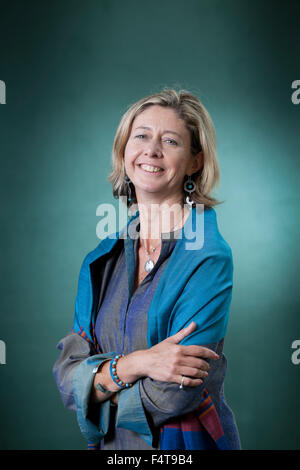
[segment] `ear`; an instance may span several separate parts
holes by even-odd
[[[203,151],[200,151],[200,152],[193,156],[192,157],[191,163],[189,168],[193,175],[194,172],[195,173],[201,169],[203,165],[204,160],[203,155]]]

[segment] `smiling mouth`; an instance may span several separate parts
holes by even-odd
[[[165,170],[159,167],[145,164],[144,164],[138,164],[139,168],[148,173],[161,173]]]

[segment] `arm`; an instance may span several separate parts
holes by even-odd
[[[97,391],[98,395],[98,402],[94,403],[91,399],[92,386],[95,374],[101,364],[105,363],[109,359],[115,356],[115,352],[104,354],[96,354],[92,345],[82,337],[73,331],[70,331],[67,336],[60,341],[57,346],[62,352],[53,367],[53,372],[64,406],[69,409],[77,411],[78,422],[81,429],[86,438],[92,441],[96,442],[107,433],[109,424],[110,410],[110,399],[114,393],[107,394]]]
[[[209,367],[207,376],[202,378],[202,384],[193,387],[186,385],[187,377],[184,378],[184,385],[181,390],[178,383],[153,380],[150,376],[139,381],[139,390],[141,399],[143,406],[147,413],[149,423],[155,427],[159,427],[163,424],[170,418],[186,414],[196,409],[201,403],[204,389],[210,386],[215,380],[218,374],[218,370],[222,367],[222,359],[215,360],[206,358],[206,361]],[[222,345],[223,341],[204,345],[203,346],[221,355],[222,351]]]
[[[61,339],[57,345],[57,349],[61,351],[59,356],[53,367],[53,374],[64,405],[67,409],[76,410],[76,406],[73,389],[73,378],[76,367],[84,360],[94,354],[94,353],[90,344],[80,336],[71,330],[63,339]]]
[[[178,389],[178,382],[181,383],[182,375],[185,375],[185,386],[189,386],[194,388],[203,383],[203,378],[209,376],[207,371],[211,368],[207,362],[211,359],[217,360],[218,356],[212,349],[214,346],[216,350],[217,345],[212,344],[210,350],[208,347],[180,346],[174,346],[184,337],[188,335],[197,327],[194,321],[188,327],[150,349],[136,351],[125,356],[119,359],[117,373],[119,378],[124,382],[134,383],[143,377],[150,378],[152,382],[156,381],[158,384],[162,384],[165,379],[170,381],[165,384],[176,383]],[[106,361],[95,375],[94,383],[93,398],[95,402],[103,400],[101,395],[98,400],[96,386],[98,382],[107,390],[118,392],[122,390],[111,378],[109,366],[109,361]],[[115,396],[114,401],[117,405],[117,396]],[[206,360],[201,359],[200,356],[206,358]]]
[[[210,358],[216,360],[217,356],[212,350],[199,346],[181,346],[177,344],[195,329],[196,325],[193,321],[189,326],[151,348],[147,350],[136,351],[119,359],[117,371],[119,378],[124,382],[134,383],[133,387],[126,389],[121,389],[114,398],[114,403],[118,403],[117,426],[127,428],[139,433],[144,440],[151,445],[152,439],[151,425],[157,426],[168,418],[179,414],[176,404],[180,404],[183,413],[195,408],[201,400],[201,394],[194,389],[204,381],[198,377],[207,376],[208,364],[206,360]],[[111,382],[108,362],[104,364],[97,376],[104,387],[109,389]],[[140,390],[140,386],[145,380],[150,382],[153,392],[150,398]],[[155,402],[155,394],[160,394],[166,390],[168,394],[164,400],[164,409]],[[192,395],[197,398],[196,406],[191,401],[191,395],[185,392],[186,387],[195,390]],[[187,375],[184,389],[180,391],[179,386],[181,380],[181,373]],[[151,415],[156,415],[157,419],[151,420]],[[169,400],[169,409],[165,409]],[[174,394],[177,398],[174,404]],[[144,396],[145,401],[141,402]]]
[[[148,380],[152,375],[151,385],[161,387],[173,385],[162,381],[169,378],[170,382],[181,381],[181,376],[174,370],[184,358],[184,364],[182,372],[196,376],[203,376],[208,367],[207,362],[199,358],[199,356],[215,359],[214,353],[208,349],[196,346],[178,346],[177,343],[194,330],[196,325],[193,323],[188,327],[150,349],[141,351],[136,351],[118,360],[118,375],[123,381],[135,383],[132,388],[135,399],[132,404],[132,393],[124,395],[128,389],[120,389],[111,379],[109,369],[109,359],[115,356],[115,352],[104,354],[95,354],[91,345],[84,339],[76,333],[71,332],[57,345],[62,352],[53,369],[54,375],[64,403],[67,408],[76,410],[79,425],[83,434],[88,440],[96,442],[106,434],[109,426],[110,406],[110,397],[117,396],[129,399],[130,406],[121,400],[120,407],[123,417],[126,410],[130,411],[130,418],[132,418],[132,405],[138,397],[140,380],[143,376]],[[140,418],[141,427],[140,432],[145,431],[145,441],[149,432],[148,423],[143,421],[145,416],[143,407],[138,405],[134,411]],[[111,390],[112,394],[104,394],[94,388],[99,381],[106,389]],[[202,381],[198,378],[186,378],[187,384],[195,387]],[[173,415],[172,412],[167,414],[165,410],[162,410],[164,420]],[[167,357],[176,356],[173,361],[166,361]],[[175,347],[180,352],[172,355]],[[154,403],[152,399],[149,403],[149,410]],[[197,366],[191,370],[189,366]],[[188,351],[189,355],[183,354]],[[167,363],[170,367],[165,367]]]
[[[64,404],[68,408],[76,411],[79,426],[84,436],[90,441],[96,443],[107,433],[110,419],[110,407],[111,403],[109,399],[114,394],[107,395],[97,391],[97,403],[95,402],[93,392],[93,381],[99,366],[109,358],[114,357],[115,352],[100,354],[96,351],[90,329],[90,315],[93,304],[93,295],[90,276],[90,263],[94,257],[96,251],[98,256],[100,252],[99,245],[96,249],[86,255],[82,263],[79,275],[77,292],[75,304],[75,315],[72,329],[66,337],[61,340],[57,347],[62,351],[53,368],[53,372]]]

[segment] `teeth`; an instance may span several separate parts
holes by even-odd
[[[151,172],[155,172],[162,171],[162,169],[158,167],[146,165],[147,164],[142,164],[141,167],[142,168],[147,171]]]

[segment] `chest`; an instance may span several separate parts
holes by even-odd
[[[135,279],[133,291],[134,292],[143,281],[149,273],[145,270],[145,265],[149,258],[148,257],[143,246],[139,247],[138,252],[137,262],[135,274]],[[154,264],[156,263],[159,257],[160,253],[160,247],[157,247],[154,253],[151,253],[150,257]]]

